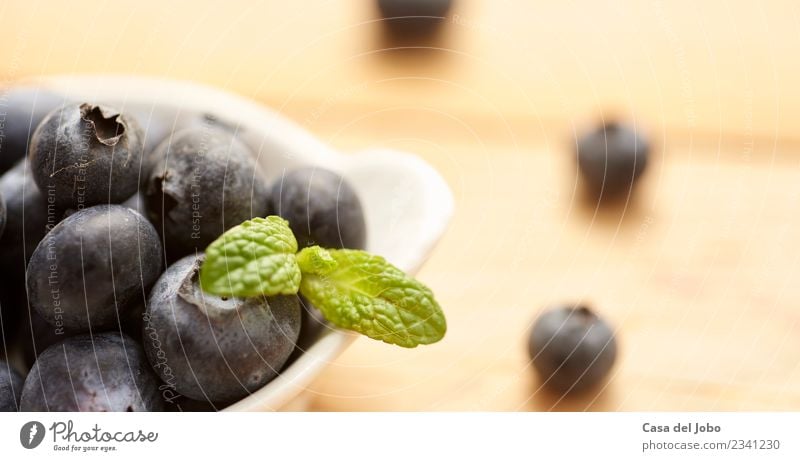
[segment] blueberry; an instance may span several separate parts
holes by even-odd
[[[181,394],[195,400],[217,403],[238,400],[257,390],[275,377],[285,364],[297,341],[301,323],[300,305],[296,296],[280,296],[265,298],[223,298],[201,292],[198,282],[198,275],[202,257],[188,256],[169,267],[152,289],[147,307],[143,334],[145,350],[152,365],[163,381]]]
[[[99,331],[118,327],[120,320],[128,315],[130,311],[143,302],[146,291],[161,273],[161,248],[156,230],[143,216],[121,205],[100,205],[76,212],[55,226],[38,245],[28,265],[27,282],[30,304],[50,325],[77,332],[90,330]]]
[[[144,190],[144,202],[148,217],[162,235],[165,251],[170,261],[203,250],[226,230],[253,217],[266,215],[268,190],[263,174],[257,165],[251,150],[224,130],[212,126],[205,129],[188,129],[176,134],[161,144],[154,155],[149,160],[147,181]]]
[[[607,376],[615,361],[617,349],[613,331],[604,320],[600,318],[588,308],[580,306],[569,306],[551,310],[541,315],[536,321],[531,331],[529,349],[535,369],[548,387],[561,393],[578,392],[590,388],[603,380]]]
[[[13,412],[18,411],[20,399],[23,387],[24,379],[6,362],[0,359],[0,412]]]
[[[452,0],[378,0],[378,6],[386,26],[391,33],[401,36],[412,35],[427,35],[434,32],[452,7]]]
[[[133,119],[109,107],[86,104],[71,104],[49,114],[36,130],[31,141],[30,153],[31,167],[36,185],[50,197],[51,192],[58,207],[79,209],[97,204],[119,203],[134,194],[138,187],[143,147],[141,130]]]
[[[582,136],[577,143],[576,155],[578,166],[588,192],[593,196],[599,198],[614,198],[629,194],[634,185],[644,172],[647,165],[649,153],[649,144],[641,132],[637,132],[634,128],[625,126],[615,122],[609,122]]]
[[[5,198],[8,221],[4,232],[0,237],[0,268],[4,273],[4,277],[11,282],[16,283],[20,280],[24,280],[24,271],[30,256],[49,228],[53,227],[59,220],[59,213],[52,207],[48,210],[47,196],[42,195],[33,180],[31,172],[27,168],[27,162],[23,159],[0,178],[0,192]]]
[[[330,248],[364,249],[366,244],[366,224],[360,200],[350,185],[340,175],[327,170],[316,168],[302,168],[288,172],[274,182],[270,195],[270,211],[281,216],[289,222],[301,248],[314,245]]]
[[[4,115],[0,130],[2,134],[0,141],[0,174],[10,169],[13,165],[26,156],[31,136],[34,131],[47,114],[64,104],[64,98],[48,91],[32,87],[12,87],[0,92],[0,112]]]
[[[24,384],[21,400],[21,411],[157,411],[162,409],[163,405],[158,387],[158,381],[148,365],[140,345],[122,333],[103,333],[94,335],[77,335],[50,347],[41,354],[32,368]]]

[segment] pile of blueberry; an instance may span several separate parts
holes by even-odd
[[[0,289],[0,348],[0,411],[147,411],[221,408],[248,395],[272,380],[300,352],[297,345],[319,330],[313,308],[298,296],[227,298],[201,292],[197,277],[205,248],[225,231],[251,218],[277,214],[288,221],[301,247],[319,245],[329,248],[364,248],[367,232],[360,202],[352,188],[336,173],[309,167],[283,173],[270,185],[253,151],[236,128],[211,115],[146,117],[90,102],[72,101],[36,88],[10,88],[0,98],[6,114],[0,139],[0,265],[5,277]],[[164,113],[173,114],[176,108],[164,108]]]

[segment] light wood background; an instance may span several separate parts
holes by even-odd
[[[454,191],[458,207],[452,226],[418,277],[433,287],[449,318],[449,333],[441,344],[407,351],[360,339],[311,386],[314,410],[755,410],[800,409],[800,91],[800,5],[790,1],[757,2],[689,1],[534,2],[527,0],[460,0],[438,38],[428,49],[399,50],[383,35],[371,0],[330,0],[227,2],[92,1],[54,2],[27,0],[0,2],[0,77],[10,80],[51,73],[133,73],[203,81],[258,99],[291,117],[323,139],[347,152],[381,145],[416,152],[440,170]],[[586,396],[564,399],[541,390],[526,357],[526,333],[535,316],[548,305],[577,300],[590,303],[617,327],[622,355],[606,388]],[[594,206],[580,196],[570,150],[575,131],[597,119],[612,116],[632,120],[649,131],[658,152],[634,201],[612,209]]]

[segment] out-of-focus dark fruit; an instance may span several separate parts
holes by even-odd
[[[161,248],[156,230],[143,216],[121,205],[99,205],[76,212],[57,225],[38,245],[28,265],[27,282],[30,305],[51,325],[74,332],[119,329],[119,322],[129,315],[129,311],[144,302],[147,291],[161,273]]]
[[[630,127],[613,122],[605,124],[581,137],[577,143],[576,156],[580,172],[587,191],[592,197],[613,199],[630,194],[635,184],[645,171],[648,161],[650,148],[648,142],[642,133]]]
[[[604,380],[615,363],[617,351],[617,346],[613,331],[606,322],[584,306],[569,306],[554,309],[546,312],[537,319],[531,331],[529,349],[534,367],[547,387],[561,393],[579,392],[592,387]]]
[[[288,221],[300,248],[316,245],[329,248],[365,249],[367,236],[365,218],[359,198],[346,180],[334,172],[318,168],[302,168],[288,172],[274,182],[270,194],[270,212],[279,215]]]
[[[24,380],[6,361],[0,360],[0,412],[13,412],[18,411],[20,399],[22,392]]]
[[[385,26],[391,34],[399,37],[418,36],[426,36],[432,34],[442,25],[443,19],[448,13],[452,6],[453,0],[378,0],[378,6]]]
[[[0,90],[0,113],[4,113],[3,122],[0,128],[3,136],[0,140],[0,174],[5,172],[27,155],[30,139],[34,131],[47,114],[64,104],[64,98],[46,90],[30,86],[19,86],[17,87],[8,87]]]
[[[150,362],[162,380],[181,394],[195,400],[217,403],[238,400],[257,390],[275,377],[284,365],[295,346],[301,326],[300,306],[296,296],[280,296],[265,298],[224,298],[202,292],[197,279],[203,257],[188,256],[169,267],[153,288],[148,302],[143,334],[145,349]]]
[[[147,182],[143,190],[147,216],[162,236],[165,250],[169,260],[174,260],[186,255],[204,251],[207,246],[226,230],[251,218],[266,215],[268,187],[250,149],[226,131],[215,127],[204,129],[190,129],[174,134],[171,139],[161,144],[152,159],[156,164],[150,168]]]
[[[153,374],[140,347],[135,341],[120,333],[101,333],[103,334],[74,336],[50,347],[40,355],[25,381],[21,401],[21,411],[159,411],[164,406],[158,389],[158,380]]]
[[[71,104],[49,114],[36,130],[31,141],[30,153],[31,169],[36,183],[46,196],[52,195],[58,207],[78,209],[98,204],[120,203],[137,191],[143,147],[141,130],[132,117],[127,116],[112,108],[88,104]]]

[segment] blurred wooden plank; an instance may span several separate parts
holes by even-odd
[[[443,34],[430,50],[419,52],[391,52],[392,43],[383,40],[373,1],[315,0],[300,2],[234,0],[223,6],[215,2],[141,0],[133,4],[80,0],[62,5],[40,0],[3,2],[0,12],[2,74],[10,78],[46,73],[101,72],[141,73],[209,82],[260,99],[280,109],[305,101],[360,104],[373,110],[400,105],[429,106],[459,117],[488,113],[500,117],[572,121],[603,112],[638,118],[659,130],[715,139],[725,133],[739,133],[779,141],[800,137],[800,92],[794,88],[800,65],[795,57],[800,37],[800,5],[787,0],[771,2],[677,1],[548,2],[459,0]]]
[[[471,142],[465,127],[438,125],[441,137],[454,140],[461,129],[463,141],[439,145],[429,138],[417,138],[398,123],[404,117],[387,118],[368,129],[343,123],[319,126],[324,137],[347,150],[375,143],[420,153],[444,174],[456,194],[457,212],[451,229],[419,275],[437,294],[449,317],[449,333],[441,344],[407,351],[362,339],[336,361],[313,386],[315,408],[322,410],[735,410],[800,409],[800,296],[796,282],[799,260],[796,241],[800,231],[800,160],[792,150],[769,153],[772,146],[758,147],[751,157],[717,157],[716,152],[679,147],[657,157],[634,201],[626,208],[598,209],[575,192],[575,172],[566,146],[534,147]],[[621,356],[613,378],[604,392],[563,401],[539,388],[528,362],[526,347],[527,332],[535,316],[548,305],[578,300],[592,304],[618,327]]]

